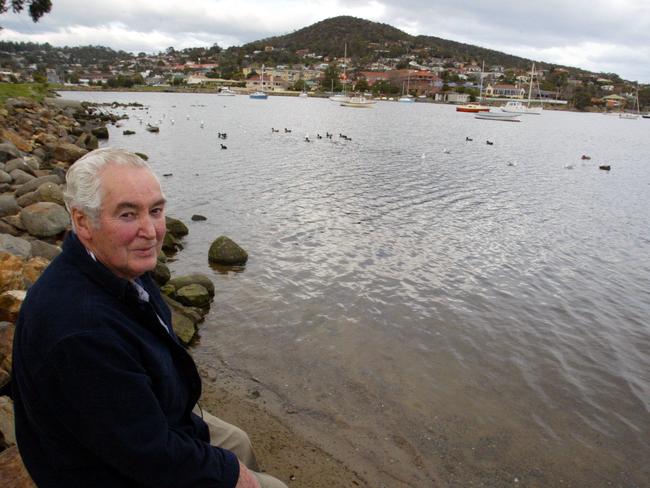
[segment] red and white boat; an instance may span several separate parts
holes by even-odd
[[[489,112],[491,107],[485,105],[475,104],[470,103],[470,104],[461,105],[456,107],[457,112],[475,113],[482,112]]]

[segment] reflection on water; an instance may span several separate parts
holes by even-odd
[[[648,120],[627,121],[598,115],[548,112],[513,125],[477,120],[446,105],[379,103],[371,110],[358,111],[317,99],[270,98],[266,101],[204,95],[148,94],[68,94],[76,98],[145,102],[149,111],[123,110],[132,116],[123,128],[111,130],[111,143],[147,153],[158,174],[174,173],[161,181],[173,214],[186,222],[191,230],[174,271],[210,273],[218,292],[195,355],[203,365],[218,367],[223,359],[236,370],[259,379],[279,404],[292,405],[291,422],[353,465],[374,486],[512,486],[516,479],[520,486],[642,486],[649,481],[650,346],[648,277],[650,273],[650,181]],[[209,268],[206,253],[213,238],[226,233],[249,251],[250,259],[242,273]],[[162,123],[160,135],[145,133],[135,116]],[[227,132],[227,150],[221,150],[217,132]],[[206,222],[189,222],[195,212],[209,217]],[[612,164],[612,172],[598,171],[599,164]],[[128,127],[138,132],[127,138],[120,133]]]

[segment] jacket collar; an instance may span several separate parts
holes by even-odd
[[[66,237],[63,244],[63,250],[62,254],[65,258],[70,260],[88,277],[109,293],[123,300],[127,298],[127,295],[135,295],[137,298],[137,292],[128,280],[119,277],[112,272],[104,265],[100,262],[92,257],[73,231],[70,231]]]

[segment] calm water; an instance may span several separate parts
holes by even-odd
[[[162,181],[172,214],[187,222],[191,232],[173,270],[209,273],[218,290],[195,355],[204,368],[259,380],[263,399],[290,423],[347,462],[375,487],[486,486],[649,486],[650,446],[650,288],[650,120],[624,120],[600,115],[552,112],[526,117],[518,124],[476,120],[445,105],[380,103],[371,109],[348,109],[325,100],[272,97],[266,101],[208,95],[172,94],[66,94],[67,98],[145,103],[149,110],[117,109],[132,115],[122,128],[111,129],[111,144],[147,153]],[[250,261],[242,272],[211,270],[206,253],[213,238],[226,233],[250,252]],[[135,117],[162,123],[160,135],[146,133]],[[193,213],[207,215],[208,222],[190,222]],[[597,170],[603,163],[612,165],[612,172]],[[226,142],[217,139],[217,131],[229,134]],[[128,128],[138,131],[133,137],[121,135]],[[335,137],[317,139],[328,131]]]

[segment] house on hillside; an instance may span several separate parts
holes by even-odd
[[[484,95],[488,97],[520,98],[524,98],[526,92],[523,87],[519,87],[515,85],[509,84],[488,84],[484,91]]]

